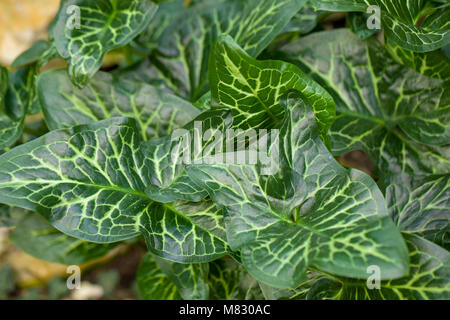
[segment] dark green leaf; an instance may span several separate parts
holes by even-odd
[[[137,281],[140,297],[145,300],[181,300],[181,297],[176,286],[162,270],[158,266],[153,256],[148,252],[144,257],[137,271]]]
[[[25,216],[29,214],[30,213],[25,210],[20,208],[15,207],[11,207],[3,204],[0,204],[0,228],[5,227],[12,227],[17,225],[24,217]]]
[[[444,52],[440,50],[426,53],[418,53],[406,50],[393,44],[388,43],[386,47],[393,58],[399,63],[411,68],[417,72],[430,77],[443,80],[448,83],[450,82],[450,58],[446,56]]]
[[[301,34],[306,34],[311,32],[316,27],[318,22],[321,18],[327,14],[325,11],[315,10],[310,3],[307,3],[291,20],[282,32],[293,32]]]
[[[226,255],[229,251],[226,239],[225,232],[223,212],[217,208],[213,202],[206,200],[198,203],[188,202],[176,202],[169,204],[160,204],[154,203],[151,208],[144,213],[140,219],[141,229],[150,250],[155,254],[163,258],[184,263],[197,263],[210,261]]]
[[[89,125],[53,131],[39,138],[18,147],[0,156],[0,202],[25,208],[40,213],[56,228],[69,235],[93,242],[114,242],[135,237],[142,232],[146,238],[150,250],[162,257],[182,262],[205,262],[221,257],[228,252],[223,229],[223,215],[211,202],[189,203],[158,204],[149,199],[145,193],[146,185],[149,185],[150,173],[144,164],[144,157],[139,149],[142,139],[135,120],[127,118],[114,118]]]
[[[317,9],[333,11],[349,11],[366,12],[369,6],[376,5],[380,10],[380,14],[381,24],[387,37],[402,47],[411,51],[422,52],[432,51],[440,48],[450,41],[450,30],[449,26],[450,8],[449,6],[441,8],[433,7],[432,1],[414,0],[398,0],[396,1],[388,0],[311,0],[311,2]],[[426,17],[419,27],[419,20],[425,16]]]
[[[328,131],[335,119],[335,107],[332,97],[321,87],[295,66],[281,61],[259,61],[250,57],[228,36],[221,36],[215,44],[211,55],[209,73],[212,97],[214,105],[231,109],[233,117],[233,126],[244,129],[251,128],[267,128],[276,127],[283,119],[284,110],[279,103],[280,97],[292,88],[299,91],[304,99],[313,107],[320,135],[324,141],[328,140]]]
[[[383,279],[399,278],[408,273],[407,250],[399,232],[390,219],[381,193],[372,179],[360,171],[344,169],[334,160],[320,139],[311,106],[305,103],[299,93],[290,93],[283,102],[286,107],[286,115],[280,130],[280,158],[276,163],[279,167],[277,174],[264,176],[259,165],[211,164],[190,165],[186,168],[190,178],[198,185],[206,189],[213,200],[226,210],[226,222],[227,238],[232,249],[241,250],[242,262],[250,274],[260,281],[275,287],[286,288],[295,288],[305,279],[307,267],[314,267],[334,274],[356,278],[366,278],[366,267],[376,264],[383,269]],[[276,152],[277,142],[271,144],[270,153]]]
[[[17,68],[32,64],[37,63],[46,52],[50,49],[51,45],[50,43],[44,40],[39,40],[34,43],[31,48],[28,49],[15,59],[11,65],[12,68]]]
[[[59,53],[69,63],[69,74],[74,84],[80,87],[85,86],[93,75],[100,69],[105,54],[114,49],[126,45],[147,27],[150,21],[157,10],[157,6],[149,0],[68,0],[62,4],[51,29],[51,37]]]
[[[328,279],[324,278],[315,283],[308,294],[308,299],[331,299],[354,300],[442,300],[448,300],[450,296],[450,255],[448,251],[422,238],[412,235],[406,235],[405,238],[409,249],[411,270],[409,276],[404,278],[388,281],[382,281],[380,284],[381,289],[368,289],[367,282],[341,278]],[[381,274],[385,271],[381,268]]]
[[[137,153],[141,139],[134,120],[125,118],[116,118],[95,124],[55,131],[16,148],[0,156],[0,202],[20,206],[44,215],[56,228],[70,235],[92,241],[109,242],[132,238],[139,234],[138,215],[148,209],[151,203],[145,196],[141,161]]]
[[[264,298],[258,283],[255,279],[248,274],[242,266],[230,258],[223,258],[209,263],[209,276],[208,281],[210,288],[210,299],[215,300],[261,300]]]
[[[404,174],[387,176],[380,184],[384,191],[390,214],[394,221],[404,233],[412,233],[434,242],[448,250],[450,249],[450,175],[424,176],[412,176]]]
[[[39,97],[46,121],[50,129],[66,128],[82,124],[87,124],[117,116],[133,117],[137,120],[144,140],[162,137],[168,135],[174,130],[186,124],[201,112],[187,102],[158,88],[146,84],[142,82],[123,80],[108,73],[98,72],[84,89],[78,89],[72,84],[64,70],[52,70],[39,76],[38,81],[38,87]]]
[[[366,39],[370,37],[380,31],[381,30],[373,29],[368,29],[367,25],[367,21],[371,15],[367,14],[359,13],[352,13],[354,12],[347,14],[347,23],[355,34],[360,38],[362,39]]]
[[[450,138],[450,88],[441,80],[426,77],[395,63],[376,39],[361,40],[347,30],[335,30],[310,35],[284,47],[283,51],[288,59],[307,71],[330,92],[336,102],[338,116],[331,130],[332,151],[336,156],[357,149],[367,152],[376,166],[378,175],[390,172],[408,172],[412,174],[427,173],[437,174],[450,172],[450,149],[448,145]]]
[[[209,270],[209,266],[207,263],[199,264],[184,264],[171,262],[160,258],[155,258],[158,266],[176,286],[181,297],[185,300],[206,300],[209,296],[208,276]]]
[[[222,132],[231,125],[231,120],[230,112],[223,110],[214,110],[202,113],[195,119],[181,130],[179,137],[176,132],[170,136],[148,142],[142,146],[142,151],[145,156],[145,164],[149,171],[150,183],[147,187],[146,192],[151,199],[161,202],[171,202],[179,199],[193,201],[200,201],[206,197],[206,193],[204,189],[198,187],[192,183],[185,172],[185,165],[193,162],[207,154],[207,148],[222,141],[215,141],[215,133]],[[208,131],[212,132],[209,138],[204,142],[202,134]],[[195,146],[198,140],[199,146]],[[211,147],[210,152],[215,150]]]
[[[21,135],[26,114],[31,111],[33,105],[36,100],[36,93],[33,86],[34,82],[34,78],[36,71],[36,66],[32,65],[21,68],[14,72],[9,77],[9,84],[8,81],[8,74],[6,69],[0,67],[0,150],[15,143]]]
[[[171,10],[180,14],[174,14],[170,21],[170,25],[159,38],[158,49],[150,56],[151,65],[147,60],[139,66],[141,78],[162,83],[179,95],[194,102],[208,91],[208,60],[211,46],[220,34],[228,34],[252,56],[256,57],[283,29],[290,20],[304,5],[307,0],[204,0],[194,4],[183,10]],[[155,42],[151,36],[144,35],[140,45],[146,47],[145,41],[149,41],[149,47],[155,47]],[[151,24],[149,31],[153,33],[160,23],[157,18],[155,25]]]

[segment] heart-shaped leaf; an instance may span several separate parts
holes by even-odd
[[[327,133],[335,118],[335,107],[332,97],[322,88],[295,66],[281,61],[259,61],[246,54],[229,36],[221,36],[216,43],[211,54],[209,65],[209,75],[213,105],[231,109],[233,117],[233,126],[244,129],[251,128],[268,128],[276,126],[282,121],[284,110],[278,103],[281,96],[289,90],[294,89],[300,92],[306,101],[313,106],[321,137],[327,142]]]
[[[83,88],[100,68],[105,54],[114,49],[128,44],[147,27],[150,21],[157,10],[157,6],[149,0],[68,0],[63,2],[55,19],[50,30],[50,35],[58,52],[67,62],[69,66],[69,74],[74,84]]]

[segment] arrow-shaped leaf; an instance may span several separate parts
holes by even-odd
[[[98,242],[116,241],[133,237],[139,234],[139,228],[136,217],[148,208],[151,203],[145,196],[141,160],[137,157],[138,147],[141,140],[134,121],[124,118],[115,118],[102,123],[70,129],[54,131],[42,137],[20,146],[0,156],[0,202],[23,207],[41,214],[60,230],[70,235]]]
[[[343,169],[329,153],[319,136],[311,106],[305,103],[299,93],[289,93],[287,99],[283,101],[286,107],[286,116],[280,129],[280,157],[278,174],[262,176],[258,165],[212,164],[189,165],[187,169],[190,178],[198,185],[206,189],[213,200],[227,211],[227,238],[233,250],[241,250],[242,262],[246,269],[257,279],[271,286],[294,288],[305,279],[307,267],[314,267],[334,274],[356,278],[366,278],[366,267],[376,264],[384,269],[383,279],[398,278],[408,273],[407,250],[400,234],[390,219],[381,193],[372,179],[360,171]],[[272,154],[276,149],[276,141],[270,148]]]
[[[321,137],[326,141],[328,131],[335,119],[335,107],[332,97],[321,87],[295,66],[281,61],[258,61],[247,54],[229,36],[221,36],[214,46],[210,57],[209,68],[210,85],[213,104],[231,109],[234,121],[233,126],[244,129],[251,128],[269,128],[277,125],[282,121],[284,111],[278,102],[281,96],[291,89],[299,91],[307,102],[313,106]]]

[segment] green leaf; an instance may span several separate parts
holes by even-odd
[[[197,203],[191,202],[179,201],[169,204],[162,204],[154,203],[151,208],[144,213],[140,219],[141,229],[149,248],[152,253],[169,260],[184,263],[194,263],[207,262],[222,257],[230,251],[226,240],[223,211],[216,207],[212,201],[205,200]]]
[[[144,164],[145,159],[140,148],[142,139],[135,120],[130,118],[114,118],[93,124],[53,131],[28,143],[15,148],[0,156],[0,203],[22,207],[40,213],[57,229],[69,235],[92,242],[113,242],[133,238],[143,233],[151,251],[165,258],[181,262],[204,262],[218,258],[226,254],[228,250],[223,228],[223,213],[210,202],[159,204],[152,201],[145,193],[146,186],[150,184],[150,173]]]
[[[148,252],[144,257],[138,270],[137,277],[139,291],[142,298],[150,300],[155,299],[166,300],[179,299],[192,300],[233,300],[240,299],[253,300],[255,299],[262,300],[263,297],[257,281],[250,276],[241,266],[230,258],[224,258],[216,260],[207,264],[182,264],[172,262],[155,257]]]
[[[12,68],[17,68],[32,64],[37,63],[46,52],[50,49],[51,45],[50,43],[44,40],[37,40],[29,49],[25,51],[15,59],[11,65]]]
[[[51,70],[40,75],[38,79],[38,87],[39,97],[47,124],[51,130],[71,127],[76,125],[87,124],[117,116],[134,117],[137,121],[144,140],[148,140],[165,136],[169,134],[175,129],[182,127],[198,115],[200,111],[189,103],[160,89],[142,82],[122,80],[109,73],[98,72],[84,89],[78,89],[72,84],[64,70]]]
[[[221,36],[214,46],[210,60],[209,73],[213,105],[231,109],[234,121],[233,125],[242,129],[253,128],[267,128],[276,127],[283,119],[284,110],[279,104],[280,97],[292,88],[299,91],[306,102],[312,105],[319,128],[320,135],[324,141],[328,140],[328,132],[335,118],[335,107],[332,97],[321,87],[295,66],[281,61],[259,61],[250,57],[228,36]]]
[[[31,110],[36,100],[36,93],[33,86],[34,82],[34,78],[36,71],[36,66],[32,65],[18,69],[9,76],[6,69],[0,67],[0,81],[1,85],[0,92],[0,150],[12,145],[18,140],[22,133],[25,117]]]
[[[79,265],[99,258],[105,255],[113,249],[116,245],[104,245],[91,243],[67,236],[54,228],[39,215],[34,213],[29,213],[21,220],[13,230],[9,238],[13,245],[25,252],[39,259],[55,263],[67,265]]]
[[[381,289],[368,289],[366,281],[357,281],[349,279],[340,278],[328,279],[327,278],[321,279],[322,283],[318,282],[313,286],[308,294],[308,299],[320,299],[363,300],[448,300],[450,296],[450,255],[448,251],[422,238],[412,235],[405,235],[405,239],[408,246],[410,258],[410,275],[400,279],[380,282]],[[384,269],[381,269],[381,275]]]
[[[100,68],[105,54],[114,49],[128,44],[147,27],[150,21],[157,10],[157,6],[149,0],[67,0],[62,4],[50,30],[52,39],[59,53],[68,63],[70,76],[74,84],[79,87],[84,87]]]
[[[55,47],[47,41],[39,40],[33,44],[33,46],[24,52],[13,62],[12,67],[19,67],[20,69],[15,73],[14,73],[11,81],[12,85],[10,91],[13,92],[12,97],[12,101],[8,102],[13,106],[9,107],[13,110],[20,110],[25,111],[29,114],[35,114],[40,112],[41,108],[38,100],[37,87],[36,82],[41,68],[51,60],[59,56]]]
[[[150,182],[146,190],[147,195],[153,200],[166,203],[181,199],[197,202],[200,201],[206,197],[206,191],[192,183],[185,171],[185,165],[193,162],[205,155],[209,155],[215,149],[210,147],[222,142],[215,140],[215,133],[220,133],[230,126],[232,121],[229,110],[217,110],[205,111],[179,131],[175,131],[172,135],[159,139],[153,140],[142,145],[142,151],[145,157],[145,165],[149,172]],[[209,139],[201,140],[207,137],[202,135],[208,131],[211,133]]]
[[[366,12],[369,6],[375,5],[379,7],[380,13],[381,24],[384,30],[386,37],[405,49],[417,52],[423,52],[432,51],[441,48],[450,41],[450,29],[449,27],[450,7],[439,8],[433,5],[431,1],[415,0],[400,1],[384,0],[311,0],[311,2],[317,9],[333,11],[343,11]],[[424,17],[426,18],[419,25],[419,20]]]
[[[332,280],[327,278],[322,274],[317,272],[313,272],[309,271],[307,274],[307,278],[301,285],[294,289],[282,289],[269,286],[265,284],[261,283],[260,286],[264,295],[265,299],[270,300],[306,300],[311,291],[312,287],[317,287],[316,283],[322,280],[320,279],[325,279],[332,283],[326,287],[327,291],[331,291],[336,282]]]
[[[158,266],[176,286],[181,297],[185,300],[207,300],[209,296],[208,276],[209,270],[209,266],[207,263],[199,264],[186,264],[176,263],[155,257]]]
[[[288,24],[283,31],[284,33],[293,32],[301,34],[307,34],[311,32],[317,25],[320,19],[328,14],[325,11],[315,10],[310,3],[307,3],[291,20]]]
[[[0,67],[0,150],[13,144],[18,138],[21,132],[21,128],[23,124],[23,121],[16,121],[12,120],[8,113],[9,113],[9,108],[7,108],[5,103],[6,95],[8,91],[9,83],[9,78],[7,69],[1,66]]]
[[[183,10],[172,9],[173,14],[168,27],[159,38],[158,47],[149,58],[150,63],[146,60],[139,66],[141,78],[161,82],[182,97],[194,102],[208,91],[208,62],[211,46],[220,34],[226,34],[234,38],[251,56],[255,57],[280,33],[290,20],[304,5],[307,0],[205,0],[197,2]],[[143,34],[140,46],[145,47],[148,40],[148,47],[155,47],[155,41],[151,36]],[[153,33],[160,25],[160,20],[156,19],[154,24],[150,24],[149,32]]]
[[[135,237],[139,234],[138,215],[147,210],[151,203],[144,193],[145,186],[141,160],[137,155],[138,147],[141,139],[134,120],[125,118],[115,118],[90,125],[54,131],[28,143],[15,148],[0,156],[0,202],[25,208],[42,214],[53,226],[69,235],[96,242],[111,242]]]
[[[400,47],[390,43],[386,43],[386,48],[394,59],[399,63],[411,68],[417,72],[430,77],[440,79],[448,83],[450,82],[450,58],[446,56],[444,52],[440,50],[424,53],[418,53],[406,50]]]
[[[450,248],[450,175],[420,176],[411,176],[405,174],[389,175],[379,183],[385,195],[389,212],[394,221],[404,233],[413,234],[420,236],[437,244],[449,250]]]
[[[19,119],[23,117],[27,114],[35,114],[40,112],[40,106],[38,102],[37,89],[36,91],[35,80],[40,68],[36,63],[21,68],[14,72],[10,76],[10,85],[6,97],[7,109],[8,107],[14,119]]]
[[[159,44],[162,40],[165,30],[173,24],[173,20],[186,10],[185,0],[174,0],[172,1],[164,1],[158,4],[159,8],[147,28],[132,41],[130,45],[139,52],[146,54],[149,54],[153,49],[157,49]]]
[[[386,279],[399,278],[408,273],[407,250],[400,234],[390,219],[381,193],[372,179],[360,171],[343,169],[332,157],[319,137],[318,129],[311,106],[302,100],[302,95],[297,92],[291,92],[281,101],[286,108],[286,115],[280,130],[280,158],[276,163],[279,167],[277,174],[264,176],[259,165],[211,164],[190,165],[186,168],[190,178],[198,185],[206,189],[218,206],[225,208],[227,237],[232,250],[241,250],[242,262],[248,272],[258,280],[271,286],[282,288],[295,288],[305,279],[307,268],[312,267],[338,275],[359,278],[366,278],[366,267],[375,264],[384,269],[382,277]],[[271,154],[276,152],[277,144],[275,140],[269,149]]]
[[[390,172],[406,172],[412,174],[437,174],[450,172],[450,149],[448,145],[450,138],[450,89],[442,80],[425,77],[394,62],[376,39],[360,40],[348,30],[336,30],[317,33],[301,39],[282,48],[284,57],[298,65],[328,90],[336,102],[337,118],[331,130],[332,153],[339,155],[354,150],[362,150],[367,153],[376,166],[378,175]]]
[[[242,266],[230,258],[224,257],[226,258],[219,259],[209,263],[209,274],[208,281],[210,289],[210,300],[263,300],[264,298],[258,283],[255,279],[248,274]]]
[[[149,253],[147,253],[142,260],[137,272],[137,281],[139,293],[142,299],[147,300],[181,300],[181,297],[176,286],[162,270],[158,266],[153,256]]]

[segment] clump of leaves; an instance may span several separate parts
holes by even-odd
[[[138,269],[137,284],[143,299],[450,299],[449,223],[450,219],[450,64],[444,47],[450,39],[449,6],[445,1],[403,1],[209,0],[152,2],[131,0],[65,0],[50,28],[50,42],[39,42],[15,60],[13,71],[0,68],[0,211],[0,223],[14,227],[10,240],[21,249],[42,259],[68,264],[81,264],[107,254],[118,242],[143,237],[149,250]],[[272,173],[264,176],[261,164],[219,164],[208,162],[218,142],[211,137],[226,130],[279,130],[279,139],[266,140],[269,153],[280,152]],[[177,128],[195,135],[198,122],[212,133],[210,138],[205,138],[190,165],[172,161],[174,152],[180,159],[187,155],[181,140],[171,137]],[[374,179],[357,169],[345,169],[335,158],[354,149],[366,152],[375,165]],[[322,19],[334,12],[348,12],[348,28],[323,31]],[[383,32],[365,29],[363,13],[374,4],[380,9]],[[112,50],[123,52],[126,58],[113,72],[99,71],[105,55]],[[26,120],[28,115],[41,112],[49,131],[33,129]],[[67,68],[39,72],[42,66],[57,56],[66,60]],[[69,28],[66,22],[73,18],[69,6],[78,7],[80,28]],[[33,212],[18,219],[12,213],[18,207]],[[380,286],[368,284],[374,266]]]

